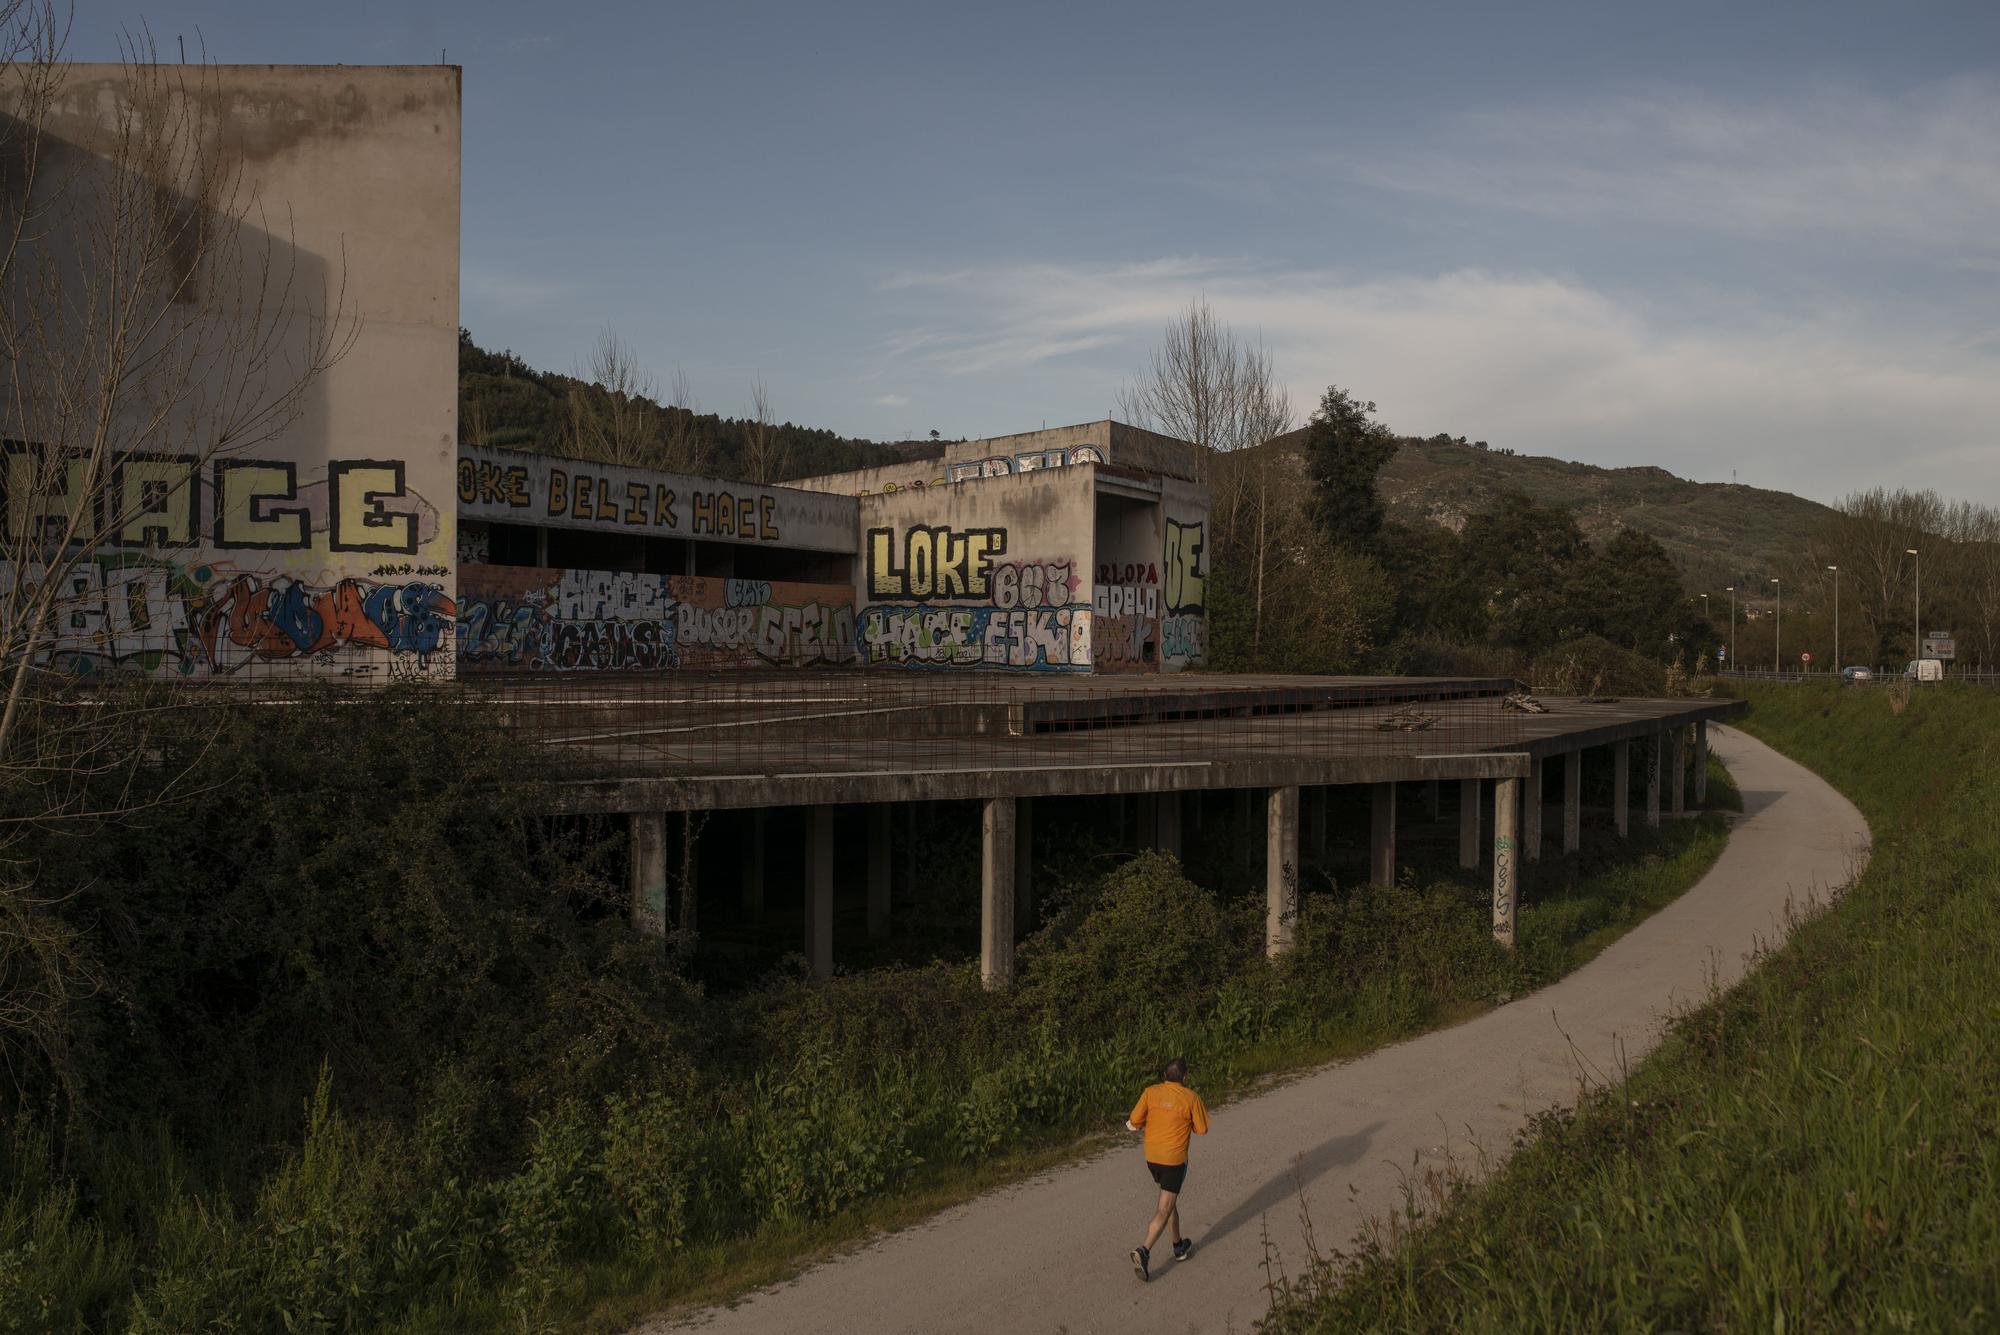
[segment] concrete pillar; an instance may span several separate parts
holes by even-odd
[[[666,844],[666,817],[664,813],[632,813],[629,817],[629,874],[631,922],[635,929],[657,935],[664,935],[668,884],[668,854]]]
[[[1515,926],[1518,897],[1518,879],[1513,831],[1517,817],[1516,811],[1521,781],[1512,778],[1496,780],[1494,788],[1493,885],[1492,913],[1494,939],[1510,950],[1515,945]]]
[[[1155,794],[1156,814],[1156,846],[1162,851],[1179,858],[1182,852],[1182,794],[1178,792]]]
[[[1481,865],[1480,837],[1482,824],[1480,811],[1481,791],[1481,779],[1472,778],[1459,780],[1459,864],[1462,869],[1473,870]]]
[[[739,865],[741,869],[741,908],[745,918],[760,918],[765,910],[765,881],[768,811],[759,807],[751,812],[744,826],[744,844]]]
[[[1662,772],[1663,766],[1664,734],[1657,730],[1652,737],[1649,752],[1646,823],[1649,828],[1657,829],[1660,823]]]
[[[1436,823],[1441,818],[1441,785],[1439,780],[1432,779],[1427,782],[1426,795],[1426,803],[1427,817],[1430,822]]]
[[[1613,806],[1616,832],[1622,838],[1629,834],[1630,767],[1631,741],[1622,739],[1614,744],[1614,758]]]
[[[1530,862],[1539,862],[1542,835],[1544,766],[1544,759],[1538,756],[1531,759],[1530,774],[1525,782],[1525,791],[1520,796],[1521,825],[1520,850],[1523,860]]]
[[[1581,781],[1583,751],[1579,749],[1566,754],[1563,761],[1564,780],[1563,847],[1565,854],[1574,854],[1580,850]]]
[[[1672,749],[1669,761],[1672,770],[1671,791],[1672,811],[1676,816],[1685,812],[1686,798],[1686,772],[1687,730],[1684,725],[1676,725],[1672,730]]]
[[[807,847],[807,895],[805,909],[805,935],[806,953],[812,977],[824,979],[832,976],[833,844],[833,806],[821,804],[810,808]]]
[[[1397,786],[1393,781],[1371,784],[1371,815],[1370,882],[1377,886],[1392,886],[1396,877],[1396,826]]]
[[[1033,800],[1025,797],[1016,799],[1014,871],[1015,891],[1015,923],[1031,930],[1035,922],[1033,879]]]
[[[1298,832],[1300,788],[1294,786],[1270,789],[1268,793],[1266,855],[1267,908],[1266,943],[1267,955],[1274,956],[1288,952],[1293,946],[1300,903],[1300,888],[1298,866]]]
[[[872,938],[880,939],[888,936],[891,911],[891,883],[893,810],[888,804],[877,803],[869,810],[867,905],[867,933]]]
[[[1697,807],[1705,806],[1707,790],[1708,748],[1707,719],[1696,721],[1693,776],[1694,800]]]
[[[1325,861],[1328,844],[1327,832],[1330,791],[1326,786],[1316,786],[1302,790],[1302,804],[1306,820],[1306,845],[1308,854],[1317,861]]]
[[[981,909],[981,981],[989,991],[1010,987],[1013,975],[1015,936],[1014,911],[1016,892],[1014,861],[1016,852],[1016,805],[1012,797],[993,797],[982,800]]]

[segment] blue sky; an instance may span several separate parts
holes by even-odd
[[[684,371],[703,409],[741,414],[760,374],[779,417],[865,436],[995,434],[1105,416],[1169,318],[1195,296],[1272,354],[1302,413],[1331,382],[1372,400],[1399,431],[1460,433],[1521,451],[1778,487],[1827,500],[1866,485],[1917,485],[2000,504],[2000,4],[1760,4],[1005,5],[355,3],[166,3],[127,12],[86,0],[72,52],[101,59],[117,23],[145,20],[166,50],[181,33],[223,62],[451,62],[465,66],[462,319],[482,342],[567,371],[606,327],[618,331],[664,381]]]

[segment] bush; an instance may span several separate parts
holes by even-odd
[[[1597,636],[1587,636],[1562,643],[1534,660],[1529,671],[1534,690],[1557,695],[1601,695],[1655,697],[1667,694],[1667,670],[1663,665]]]

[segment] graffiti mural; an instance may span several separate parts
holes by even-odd
[[[152,556],[107,553],[84,561],[67,571],[68,585],[57,605],[56,638],[37,658],[49,666],[82,673],[130,671],[193,677],[235,676],[264,664],[304,664],[351,673],[371,667],[399,677],[448,676],[456,606],[436,578],[342,578],[323,584],[216,563],[188,566]]]
[[[1103,672],[1136,672],[1157,671],[1161,665],[1160,650],[1161,595],[1157,565],[1102,563],[1098,569],[1093,598],[1094,667]]]
[[[1183,522],[1170,517],[1166,521],[1164,584],[1161,632],[1161,656],[1170,668],[1199,666],[1206,661],[1206,630],[1205,588],[1208,568],[1205,550],[1205,522]]]
[[[849,586],[529,567],[467,566],[460,568],[457,655],[460,671],[665,671],[674,669],[845,664],[854,660],[855,621]]]
[[[1092,612],[1082,598],[1075,562],[1067,559],[1035,560],[1001,559],[1009,553],[1008,531],[998,528],[959,529],[915,524],[901,530],[874,528],[867,533],[863,587],[870,600],[860,616],[859,651],[867,664],[910,667],[974,667],[1048,671],[1088,671],[1092,660]]]

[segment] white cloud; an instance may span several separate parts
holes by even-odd
[[[1985,77],[1948,80],[1893,97],[1851,86],[1820,85],[1756,103],[1665,87],[1604,101],[1497,109],[1468,114],[1448,122],[1447,146],[1364,155],[1321,155],[1318,165],[1391,190],[1581,222],[1623,222],[1780,237],[1825,234],[2000,256],[2000,81]]]
[[[1105,400],[1140,362],[1164,323],[1199,293],[1242,334],[1265,341],[1303,409],[1332,381],[1379,402],[1383,418],[1402,432],[1463,434],[1519,450],[1609,465],[1657,464],[1684,476],[1773,486],[1824,499],[1873,483],[1928,486],[1990,502],[2000,501],[2000,351],[1978,341],[1895,327],[1861,311],[1779,317],[1740,304],[1671,319],[1634,298],[1554,276],[1466,271],[1362,281],[1325,271],[1272,269],[1235,261],[1179,259],[1147,266],[1022,265],[898,276],[893,286],[927,308],[922,334],[892,340],[889,358],[955,374],[1042,375],[1057,361],[1091,373]]]
[[[894,408],[900,408],[910,406],[913,401],[910,396],[898,393],[885,393],[874,397],[872,402],[879,406]]]

